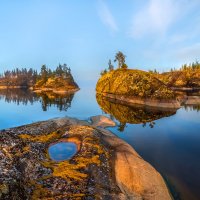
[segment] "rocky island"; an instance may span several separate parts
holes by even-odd
[[[71,69],[65,64],[61,65],[60,63],[59,66],[54,70],[52,70],[46,67],[46,65],[42,65],[41,70],[39,73],[31,68],[29,69],[24,68],[20,69],[16,69],[11,71],[5,71],[4,74],[1,74],[0,79],[0,89],[4,89],[17,88],[19,89],[26,88],[30,89],[38,93],[44,92],[61,93],[71,93],[76,91],[80,89],[74,80],[74,79],[71,73]]]
[[[158,199],[167,200],[172,198],[160,174],[148,163],[141,158],[131,146],[107,130],[101,127],[113,126],[114,122],[106,117],[100,116],[91,117],[91,123],[71,118],[61,118],[45,121],[10,129],[0,131],[0,194],[0,199],[61,199],[111,199],[115,200],[138,199]],[[62,155],[73,150],[66,158]],[[62,151],[64,144],[68,150]]]
[[[200,63],[196,61],[190,64],[189,65],[185,64],[179,70],[171,69],[171,71],[170,72],[160,73],[155,73],[156,77],[168,86],[174,90],[183,91],[189,91],[200,90]]]
[[[96,91],[99,96],[105,97],[108,99],[112,99],[119,103],[129,105],[133,105],[137,104],[151,107],[164,108],[170,108],[178,109],[188,101],[188,96],[184,94],[177,93],[177,90],[200,90],[200,81],[199,77],[200,71],[200,65],[198,62],[190,66],[184,66],[181,70],[173,71],[166,73],[161,73],[150,71],[148,72],[140,70],[134,69],[128,69],[128,67],[125,63],[125,57],[122,52],[118,52],[115,57],[115,61],[118,61],[118,68],[114,70],[114,66],[111,64],[110,60],[108,70],[101,71],[101,76],[98,81],[96,85]],[[191,102],[199,103],[199,97],[193,97]]]
[[[175,92],[169,88],[163,83],[158,79],[151,74],[147,72],[139,70],[123,69],[117,69],[106,73],[99,79],[97,83],[96,88],[97,93],[108,98],[112,98],[117,100],[121,102],[125,102],[127,104],[140,104],[155,107],[179,108],[181,104],[177,101]]]

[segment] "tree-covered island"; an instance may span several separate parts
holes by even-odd
[[[171,70],[170,72],[160,73],[155,70],[148,72],[136,69],[129,69],[125,61],[126,56],[121,52],[119,51],[115,56],[114,62],[118,61],[118,66],[115,70],[110,59],[108,65],[108,69],[106,69],[101,72],[101,76],[97,83],[96,88],[97,93],[105,97],[109,98],[114,99],[122,103],[129,104],[139,104],[156,107],[171,108],[179,108],[186,100],[184,96],[179,97],[181,96],[175,91],[180,90],[184,91],[187,90],[196,90],[200,89],[200,63],[196,62],[188,65],[183,65],[181,69],[177,70]]]
[[[27,69],[28,68],[23,68],[21,69],[17,68],[13,70],[8,70],[6,71],[2,74],[0,74],[0,87],[1,89],[8,88],[29,88],[34,90],[37,92],[43,91],[64,92],[72,92],[78,90],[79,88],[74,79],[71,73],[71,69],[65,64],[61,65],[60,63],[56,68],[55,70],[52,70],[45,65],[42,65],[40,72],[31,68]]]

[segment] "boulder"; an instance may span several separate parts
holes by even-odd
[[[98,116],[91,119],[98,122],[102,120],[102,124],[97,122],[91,125],[87,122],[72,118],[59,118],[0,131],[0,156],[1,160],[0,165],[0,195],[1,199],[84,199],[109,199],[114,200],[137,199],[145,199],[154,200],[160,199],[164,200],[171,199],[170,194],[160,174],[148,163],[142,159],[132,147],[109,131],[99,127],[99,124],[104,127],[112,123],[106,118]],[[49,146],[62,142],[72,142],[77,145],[77,151],[75,155],[68,160],[63,160],[59,162],[52,160],[48,153]]]
[[[96,127],[104,127],[102,128],[108,127],[112,127],[116,126],[116,123],[114,121],[107,117],[102,115],[97,115],[99,116],[94,116],[90,118],[92,122],[92,125]]]

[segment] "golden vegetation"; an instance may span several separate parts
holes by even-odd
[[[51,162],[45,162],[42,164],[46,167],[51,168],[53,172],[52,176],[59,177],[68,180],[74,179],[75,180],[79,180],[79,181],[87,177],[87,174],[79,172],[78,170],[82,168],[83,165],[79,166],[78,164],[70,164],[69,161],[63,161],[58,163],[49,161]],[[85,164],[84,166],[86,166]]]
[[[50,79],[49,77],[45,83],[44,84],[43,80],[41,80],[37,81],[34,87],[37,88],[41,89],[45,88],[52,89],[63,90],[67,91],[68,90],[77,89],[77,85],[70,79],[72,78],[66,78],[66,79],[62,77],[50,77]]]
[[[4,194],[5,194],[9,192],[9,188],[8,187],[6,184],[0,184],[0,199],[3,193]]]
[[[93,131],[93,129],[89,127],[78,126],[78,127],[70,129],[69,134],[71,137],[70,141],[72,142],[75,135],[81,131],[82,135],[81,141],[82,147],[83,147],[88,150],[87,151],[81,152],[81,148],[79,153],[73,158],[73,163],[70,162],[72,161],[63,161],[58,163],[56,162],[51,161],[43,162],[43,165],[52,169],[53,173],[52,175],[54,176],[63,178],[67,180],[79,180],[79,181],[87,177],[87,174],[81,171],[81,170],[85,169],[91,164],[100,165],[100,161],[99,156],[100,155],[106,152],[97,139],[93,137],[91,137],[91,131]],[[92,149],[93,153],[90,153]]]
[[[142,98],[163,99],[175,99],[175,93],[157,78],[151,73],[139,70],[123,69],[116,69],[118,70],[113,70],[101,76],[97,83],[96,88],[97,93],[109,93],[118,95],[131,96]]]
[[[19,151],[15,153],[15,156],[19,156],[18,157],[23,155],[24,154],[28,153],[29,151],[30,153],[30,147],[31,146],[27,145],[21,149],[23,150],[21,151]]]
[[[51,199],[53,200],[53,198],[46,198],[50,196],[51,196],[51,191],[48,189],[41,186],[43,185],[39,184],[38,184],[34,182],[34,184],[33,184],[35,188],[34,189],[33,193],[31,197],[32,200],[37,200],[42,198],[43,199]]]
[[[46,154],[46,159],[39,161],[42,167],[51,169],[48,174],[45,174],[41,177],[35,180],[30,180],[27,184],[32,188],[34,188],[30,198],[34,200],[39,199],[47,199],[64,198],[81,199],[85,195],[83,191],[86,184],[91,175],[90,166],[94,165],[100,168],[103,163],[102,156],[105,158],[108,158],[109,154],[105,148],[100,142],[98,137],[96,137],[97,132],[94,128],[87,126],[77,126],[71,126],[68,132],[68,138],[62,138],[63,130],[58,131],[47,134],[35,135],[22,134],[18,136],[28,143],[43,143],[40,145],[45,145],[50,143],[66,141],[73,142],[77,144],[77,153],[69,160],[58,162],[51,160],[46,149],[43,154]],[[67,194],[60,191],[56,193],[51,191],[46,185],[45,183],[50,183],[53,178],[56,178],[57,181],[61,180],[66,181],[67,187],[72,187],[69,185],[73,185],[73,187],[77,188],[77,192],[70,190]],[[22,147],[22,152],[18,156],[22,155],[27,152],[31,152],[29,144],[25,145],[27,146]],[[80,191],[79,181],[81,184],[82,189]]]
[[[118,103],[111,102],[107,100],[105,99],[107,98],[100,96],[102,95],[97,95],[96,98],[99,105],[103,111],[113,116],[119,121],[123,124],[127,123],[136,124],[144,123],[153,121],[159,119],[163,117],[172,115],[176,113],[176,111],[164,111],[156,109],[152,109],[141,106],[130,106],[122,105]]]
[[[54,195],[48,188],[38,182],[50,180],[55,177],[65,180],[68,184],[76,185],[78,181],[87,185],[87,179],[90,175],[89,166],[92,165],[101,166],[102,162],[99,156],[104,154],[108,158],[108,153],[102,145],[99,140],[94,133],[94,129],[88,126],[77,126],[75,127],[71,127],[68,131],[68,138],[64,138],[59,141],[68,140],[66,141],[75,142],[79,146],[77,154],[69,160],[57,162],[50,160],[49,155],[46,156],[46,160],[40,163],[46,168],[50,168],[52,172],[48,175],[43,175],[40,179],[32,181],[29,183],[31,187],[34,187],[34,190],[32,194],[32,200],[41,199],[68,198],[77,199],[81,199],[86,194],[76,193],[75,194],[68,192],[70,193],[64,194],[59,192]],[[23,139],[32,142],[43,142],[41,143],[49,142],[58,137],[59,133],[54,132],[46,135],[34,136],[30,136],[25,134],[19,136]],[[24,150],[28,149],[26,146]],[[77,184],[77,189],[79,187]]]
[[[75,89],[79,88],[78,87],[78,86],[74,81],[73,77],[71,73],[71,69],[65,64],[61,65],[60,63],[59,66],[54,70],[49,69],[46,65],[42,65],[40,74],[37,76],[37,80],[34,86],[34,89],[53,89],[59,91],[65,91]]]
[[[37,142],[44,143],[49,142],[55,139],[60,137],[61,136],[60,134],[56,132],[52,132],[52,133],[44,135],[33,135],[23,134],[19,135],[19,137],[25,140],[27,140],[33,142]]]
[[[170,87],[175,87],[179,88],[183,87],[192,88],[200,88],[200,68],[192,69],[194,68],[184,68],[186,69],[177,70],[156,75],[158,79],[159,79],[163,82]]]
[[[85,127],[78,127],[78,128],[74,130],[74,129],[69,131],[69,135],[71,132],[72,137],[74,137],[73,134],[77,134],[77,129],[87,131],[87,135],[83,135],[82,144],[82,146],[88,150],[83,152],[82,152],[80,156],[79,155],[79,154],[73,158],[73,163],[70,162],[72,161],[64,161],[57,163],[58,162],[49,161],[41,163],[45,166],[52,169],[53,173],[52,175],[58,177],[68,180],[79,180],[79,181],[87,177],[86,173],[81,172],[81,170],[85,169],[91,164],[100,165],[100,161],[99,156],[100,155],[104,153],[106,154],[106,152],[101,145],[100,145],[98,140],[89,136],[89,130]],[[93,153],[90,152],[91,148],[93,151]],[[70,140],[72,143],[72,138]],[[92,129],[88,127],[88,128],[92,130]]]

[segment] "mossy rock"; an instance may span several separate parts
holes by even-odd
[[[175,87],[179,88],[183,87],[190,88],[200,88],[200,69],[186,69],[184,70],[180,70],[169,72],[161,73],[163,74],[158,74],[156,75],[158,79],[165,83],[167,85],[171,87]]]
[[[46,88],[50,89],[65,90],[65,91],[70,90],[78,89],[78,85],[75,82],[72,76],[66,78],[60,77],[53,77],[47,78],[49,79],[45,82],[42,80],[38,80],[35,85],[34,88],[37,89],[42,89]]]
[[[127,69],[118,69],[109,72],[105,74],[99,79],[97,83],[96,88],[97,93],[103,93],[114,94],[118,95],[138,97],[144,99],[148,98],[149,99],[175,99],[176,97],[175,93],[161,81],[152,74],[151,73],[139,70]]]
[[[83,199],[87,200],[96,199],[108,199],[112,200],[133,199],[161,199],[166,200],[171,199],[169,192],[160,174],[149,164],[142,159],[134,150],[131,146],[107,130],[91,125],[87,121],[83,121],[72,118],[60,118],[0,131],[0,147],[1,157],[0,168],[2,173],[0,173],[0,199],[31,199],[35,200],[42,199],[55,199],[59,200],[68,199]],[[51,159],[48,150],[49,147],[60,142],[74,142],[77,146],[77,153],[68,160],[56,161]]]

